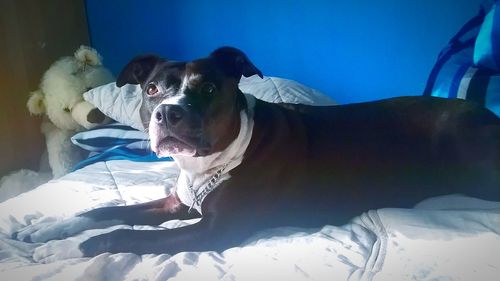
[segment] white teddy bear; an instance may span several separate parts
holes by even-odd
[[[34,115],[44,115],[41,127],[46,143],[46,153],[53,178],[61,177],[70,171],[73,166],[85,158],[85,152],[73,144],[70,139],[75,133],[84,129],[88,129],[107,122],[110,120],[94,106],[83,99],[83,94],[90,89],[112,82],[114,78],[110,71],[102,66],[102,59],[95,49],[85,46],[81,46],[72,57],[63,57],[52,64],[42,77],[39,90],[32,92],[27,103],[28,110]],[[41,172],[22,170],[5,177],[0,182],[0,202],[7,196],[11,197],[49,180],[51,177],[42,171],[43,164],[41,164]]]
[[[107,117],[94,106],[83,99],[83,93],[91,89],[114,81],[112,74],[102,66],[101,58],[95,49],[82,45],[75,53],[73,57],[64,57],[55,62],[45,73],[41,81],[40,89],[32,93],[26,105],[31,113],[39,115],[46,114],[42,124],[42,131],[45,135],[49,164],[55,179],[69,172],[72,167],[84,158],[82,151],[72,144],[70,139],[76,132],[94,127],[107,121]]]

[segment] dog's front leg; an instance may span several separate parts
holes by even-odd
[[[208,224],[202,220],[199,222],[191,225],[173,229],[159,230],[135,230],[121,229],[89,238],[89,239],[81,243],[79,247],[84,256],[91,257],[105,252],[116,253],[126,252],[137,254],[175,254],[182,251],[204,251],[209,249],[207,242],[210,238],[208,237],[212,231],[208,230]]]
[[[139,254],[175,254],[184,251],[195,251],[218,250],[222,249],[221,245],[228,246],[224,244],[227,240],[223,238],[225,235],[217,231],[217,227],[210,219],[202,218],[199,222],[195,224],[173,229],[161,230],[127,230],[121,229],[92,237],[82,242],[77,240],[73,237],[63,240],[51,241],[35,249],[33,257],[37,262],[51,262],[57,260],[69,258],[90,257],[106,252],[113,253],[121,253],[125,252]]]
[[[106,228],[115,225],[157,225],[172,219],[188,219],[200,216],[195,212],[189,213],[188,209],[185,205],[181,204],[176,194],[174,193],[165,198],[141,204],[128,206],[119,206],[99,208],[92,210],[74,217],[54,222],[53,221],[31,225],[15,234],[16,239],[28,242],[45,242],[56,239],[63,239],[74,235],[86,230],[93,229]]]
[[[199,217],[200,215],[196,212],[188,212],[189,208],[181,203],[175,192],[167,197],[153,201],[136,205],[107,207],[94,209],[79,215],[77,217],[85,218],[97,222],[115,222],[111,225],[121,224],[131,225],[158,225],[166,221],[174,219],[179,219],[184,220]]]

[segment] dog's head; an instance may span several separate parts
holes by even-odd
[[[257,74],[262,77],[261,73],[240,50],[230,47],[223,47],[214,51],[208,57],[188,62],[169,61],[154,55],[149,55],[137,57],[127,64],[118,77],[117,85],[121,87],[125,84],[140,84],[142,88],[143,98],[141,109],[141,117],[145,126],[149,128],[152,149],[158,156],[172,155],[205,156],[222,150],[227,147],[239,132],[240,112],[245,106],[245,100],[238,88],[238,84],[242,75],[248,77]]]

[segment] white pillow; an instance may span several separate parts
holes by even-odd
[[[130,126],[138,130],[143,131],[145,130],[140,117],[140,108],[142,104],[142,90],[140,85],[127,84],[121,87],[117,87],[115,82],[113,82],[108,84],[97,87],[86,92],[83,96],[85,100],[98,108],[101,112],[120,123]]]
[[[262,79],[256,75],[247,78],[242,77],[239,86],[240,90],[245,93],[251,94],[260,99],[268,102],[283,103],[297,103],[313,105],[331,105],[336,104],[331,98],[320,92],[292,80],[274,77],[265,77]],[[120,88],[113,82],[108,84],[92,89],[84,94],[84,99],[99,108],[104,114],[121,123],[142,131],[145,129],[141,121],[139,112],[142,102],[142,97],[140,85],[131,85],[127,84]]]
[[[254,95],[257,98],[268,102],[279,103],[289,103],[315,105],[332,105],[336,104],[330,97],[312,88],[308,87],[293,80],[286,79],[275,77],[267,77],[261,78],[257,75],[255,75],[247,78],[243,76],[240,81],[239,87],[242,92]]]

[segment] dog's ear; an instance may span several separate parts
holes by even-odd
[[[226,75],[233,77],[239,80],[242,76],[249,77],[256,74],[260,77],[263,78],[262,72],[254,66],[252,62],[248,58],[241,50],[231,47],[221,47],[212,52],[210,56],[213,58]]]
[[[141,84],[146,81],[151,73],[160,62],[164,62],[166,60],[155,55],[143,55],[134,58],[125,66],[119,75],[116,82],[117,86],[121,87],[126,84]]]

